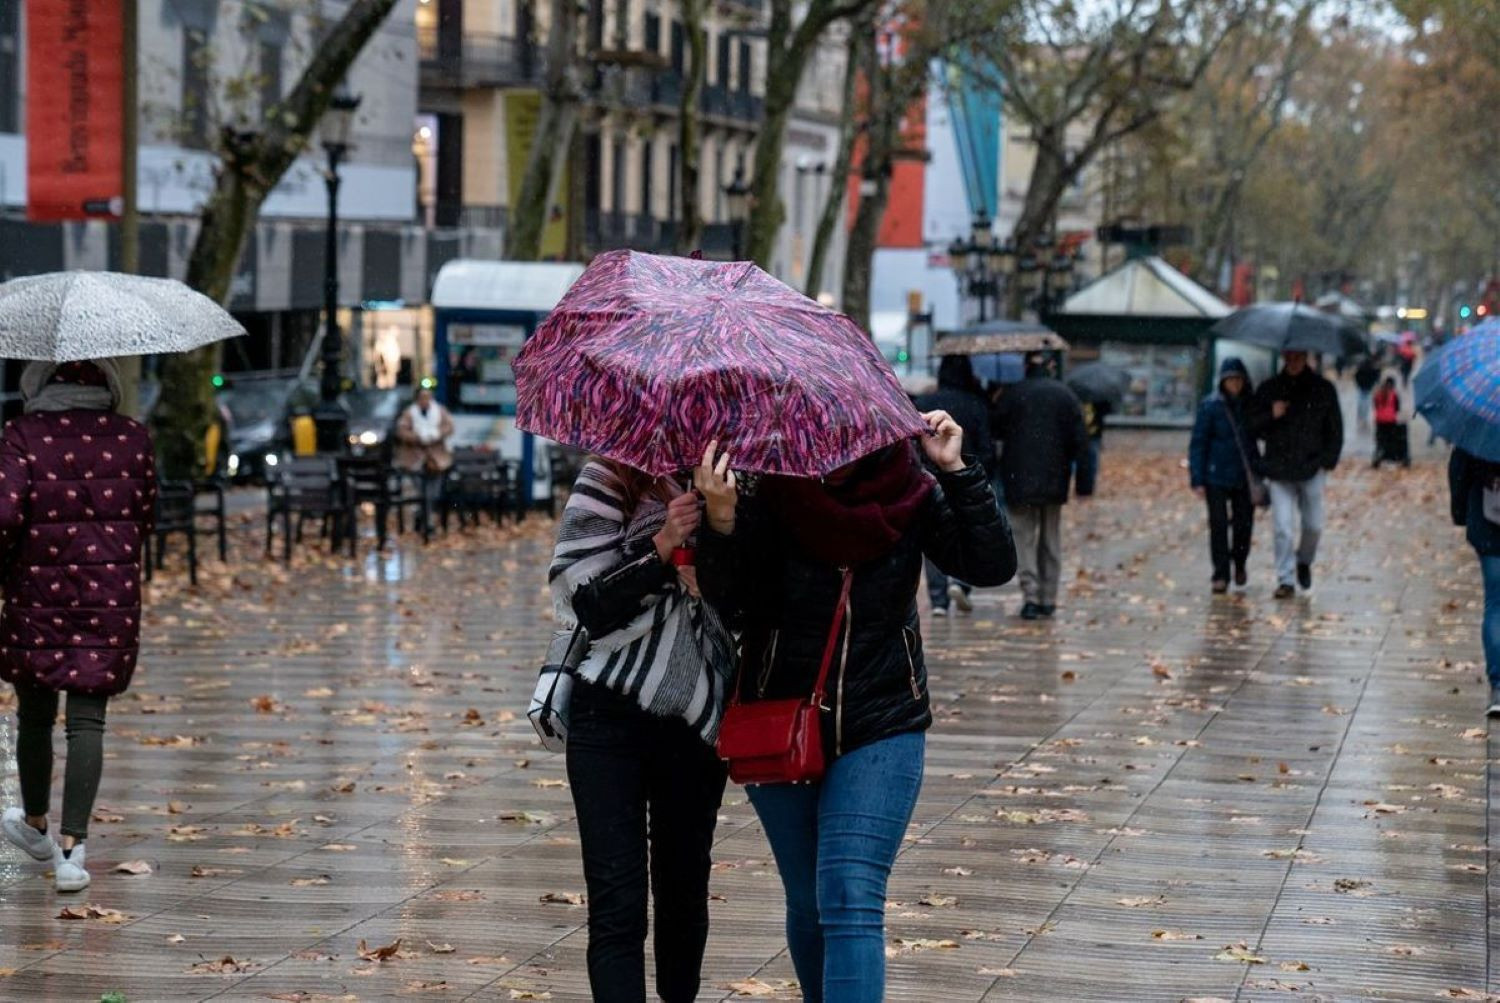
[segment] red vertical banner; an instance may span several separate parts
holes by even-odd
[[[122,190],[122,37],[121,4],[116,0],[46,0],[27,5],[27,95],[28,219],[42,221],[76,220],[118,214]]]

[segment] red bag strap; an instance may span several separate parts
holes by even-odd
[[[839,600],[834,615],[829,635],[812,695],[812,704],[822,705],[827,680],[838,644],[849,603],[852,585],[852,570],[844,569]]]
[[[835,610],[829,635],[812,695],[813,704],[820,705],[825,694],[825,687],[848,607],[852,586],[852,570],[844,569],[839,599]],[[742,663],[735,677],[735,685],[731,698],[731,706],[741,703],[743,680],[747,667]]]

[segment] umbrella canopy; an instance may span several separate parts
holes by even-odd
[[[0,358],[63,362],[122,356],[184,352],[246,332],[219,304],[177,281],[107,272],[70,271],[15,278],[0,286]]]
[[[1367,347],[1364,335],[1359,328],[1342,318],[1300,303],[1285,302],[1252,305],[1239,310],[1215,324],[1210,331],[1217,336],[1282,351],[1304,351],[1345,356],[1363,353]]]
[[[935,355],[982,355],[998,353],[1022,353],[1034,351],[1064,351],[1068,349],[1067,342],[1043,324],[1006,320],[995,320],[943,335],[937,339],[934,349]]]
[[[710,440],[719,439],[739,471],[819,477],[882,447],[928,430],[871,339],[847,318],[801,295],[748,262],[724,263],[615,251],[598,256],[528,341],[514,363],[519,428],[591,451],[652,474],[669,475],[696,465]]]
[[[1428,359],[1415,378],[1416,409],[1428,422],[1435,433],[1465,451],[1488,461],[1500,463],[1500,321],[1491,320],[1449,342]]]
[[[1078,367],[1068,374],[1065,383],[1084,399],[1098,403],[1107,402],[1117,407],[1122,403],[1131,381],[1130,374],[1120,367],[1101,362],[1091,362]]]

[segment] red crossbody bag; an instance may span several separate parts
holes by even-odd
[[[717,745],[719,757],[728,762],[729,776],[738,784],[804,783],[820,780],[826,767],[822,738],[821,715],[828,677],[848,609],[853,572],[844,571],[840,595],[814,687],[809,697],[759,701],[743,703],[740,696],[746,669],[741,665],[733,695],[722,722]]]

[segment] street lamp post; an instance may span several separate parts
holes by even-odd
[[[751,189],[744,178],[743,167],[738,167],[731,181],[722,187],[727,201],[727,208],[732,226],[732,257],[736,259],[743,257],[745,244],[744,231],[748,214]]]
[[[317,435],[317,448],[320,453],[337,453],[345,449],[349,414],[340,401],[343,346],[337,318],[339,281],[338,276],[337,198],[340,185],[339,167],[349,150],[353,119],[362,98],[341,87],[333,96],[320,124],[321,141],[327,157],[325,180],[328,197],[324,282],[325,304],[324,335],[321,354],[322,366],[319,404],[314,413]]]
[[[990,219],[982,209],[974,218],[968,238],[957,239],[949,246],[949,256],[960,283],[961,291],[978,300],[980,324],[990,319],[990,305],[993,300],[996,316],[1000,313],[1000,299],[1004,286],[1014,271],[1017,257],[1015,250],[1010,242],[996,246]]]

